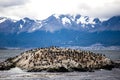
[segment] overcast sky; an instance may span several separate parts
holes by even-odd
[[[79,14],[92,17],[105,18],[109,18],[116,15],[120,15],[120,0],[0,0],[0,16],[9,17],[15,19],[24,18],[22,17],[27,17],[35,19],[44,19],[53,14]]]

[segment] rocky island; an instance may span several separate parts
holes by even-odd
[[[2,62],[0,62],[0,70],[8,70],[15,67],[18,67],[24,70],[31,72],[45,71],[52,72],[61,72],[78,71],[92,71],[96,69],[112,69],[114,67],[113,62],[104,55],[100,54],[96,54],[92,52],[88,51],[77,50],[73,49],[65,48],[53,47],[50,47],[46,48],[38,48],[29,50],[22,53],[21,54],[21,55],[11,58],[8,59]]]

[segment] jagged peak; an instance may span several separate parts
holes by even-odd
[[[96,23],[101,23],[101,22],[99,18],[94,18],[94,20],[92,20]]]
[[[45,29],[43,30],[47,31],[45,30],[50,31],[52,30],[55,31],[59,29],[66,29],[66,28],[79,30],[88,31],[92,30],[95,31],[99,31],[100,29],[102,30],[106,30],[106,28],[105,27],[105,26],[109,26],[107,27],[111,29],[107,29],[108,30],[118,30],[118,27],[115,26],[118,26],[120,23],[120,16],[114,16],[108,19],[109,20],[102,21],[98,18],[91,18],[91,17],[78,14],[53,14],[47,18],[43,20],[39,20],[31,19],[27,17],[25,17],[19,20],[15,20],[5,17],[0,17],[0,23],[1,23],[7,20],[7,23],[1,24],[3,27],[1,28],[4,28],[4,24],[7,28],[7,25],[6,24],[12,25],[10,27],[18,28],[19,26],[20,30],[28,31],[32,32],[33,31]],[[15,30],[17,29],[12,29]],[[10,24],[9,22],[10,20]],[[112,27],[109,27],[110,26]],[[116,29],[113,29],[114,28]],[[93,30],[94,29],[96,30]]]
[[[14,22],[14,23],[18,21],[17,20],[5,17],[0,17],[0,23],[1,23],[7,20]]]

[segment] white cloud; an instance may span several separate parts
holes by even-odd
[[[1,16],[5,16],[15,18],[19,18],[28,17],[33,18],[42,19],[46,18],[52,14],[74,14],[78,13],[82,15],[87,15],[91,17],[108,18],[115,15],[120,15],[120,0],[0,0],[0,11],[1,9],[0,14]]]
[[[21,5],[25,3],[27,3],[25,2],[29,0],[0,0],[0,7],[4,7],[2,8],[6,7],[10,7],[13,6]]]

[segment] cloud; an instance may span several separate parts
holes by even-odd
[[[10,18],[14,18],[17,19],[26,15],[21,14],[22,12],[26,12],[24,11],[24,8],[26,4],[29,3],[30,0],[0,0],[0,18],[1,16],[4,16],[4,17],[10,17]],[[27,11],[26,11],[27,12]],[[26,14],[26,13],[25,13]]]
[[[101,6],[99,3],[97,6],[92,6],[94,7],[88,6],[91,8],[87,10],[86,11],[84,14],[89,15],[93,17],[107,18],[109,18],[116,15],[120,15],[120,0],[105,0],[105,2],[101,2]],[[96,1],[97,1],[98,0],[96,0]]]
[[[28,0],[0,0],[0,7],[4,7],[2,8],[8,7],[21,5],[25,4]]]
[[[2,16],[6,16],[14,18],[20,18],[27,17],[39,19],[44,19],[53,14],[80,14],[86,16],[86,15],[92,17],[105,18],[109,18],[115,15],[120,15],[120,0],[0,0],[0,15]]]

